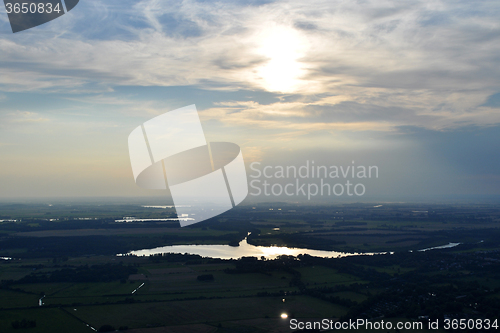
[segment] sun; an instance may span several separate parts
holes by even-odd
[[[300,88],[302,82],[301,77],[306,73],[298,59],[304,56],[307,46],[305,38],[296,30],[288,27],[281,26],[277,26],[263,31],[259,34],[259,41],[260,47],[257,51],[268,60],[257,69],[257,73],[265,89],[269,91],[284,92],[293,92]]]

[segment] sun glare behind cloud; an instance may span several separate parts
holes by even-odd
[[[281,26],[277,26],[266,30],[259,35],[260,43],[259,53],[268,59],[263,66],[258,68],[257,73],[265,89],[270,91],[289,92],[296,91],[303,83],[301,79],[305,72],[298,60],[304,55],[307,45],[305,38],[298,33],[295,29]]]

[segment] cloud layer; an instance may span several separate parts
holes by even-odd
[[[352,129],[352,123],[364,124],[359,128],[364,130],[369,122],[373,129],[410,125],[438,129],[468,125],[484,125],[500,122],[499,113],[487,99],[499,91],[500,24],[498,18],[500,7],[496,2],[417,1],[409,3],[393,1],[334,2],[330,1],[273,1],[106,1],[89,0],[81,3],[77,10],[36,30],[14,35],[3,34],[0,44],[2,54],[0,84],[4,91],[20,91],[41,90],[65,92],[91,89],[104,91],[118,85],[163,86],[195,86],[208,89],[271,91],[279,96],[295,96],[296,101],[283,106],[280,102],[273,106],[275,115],[303,127],[307,117],[308,129],[316,121],[318,129],[333,123],[332,128],[339,128],[339,122]],[[266,108],[253,104],[247,107],[245,122],[261,121],[265,127],[269,119],[256,117],[254,113],[267,114]],[[231,122],[237,121],[230,115],[234,108],[225,108],[225,117]],[[312,95],[316,101],[308,102]]]
[[[14,147],[36,141],[41,144],[58,141],[63,155],[65,142],[74,142],[92,160],[91,146],[86,146],[85,132],[94,132],[96,139],[90,142],[106,141],[105,148],[121,152],[114,161],[118,164],[126,160],[125,137],[131,128],[157,114],[196,102],[209,139],[237,141],[251,160],[259,160],[278,151],[325,149],[356,150],[419,147],[422,154],[429,152],[448,159],[442,163],[461,163],[456,150],[449,150],[463,133],[478,133],[487,128],[489,140],[499,140],[500,108],[500,4],[496,1],[306,1],[239,1],[85,0],[67,15],[39,27],[15,34],[11,34],[6,14],[0,15],[0,146],[4,159],[15,164]],[[471,134],[469,151],[489,145]],[[428,135],[441,144],[434,146],[424,140]],[[99,169],[97,158],[87,169]],[[440,155],[437,150],[455,152]],[[39,152],[25,151],[42,158]],[[488,170],[489,175],[497,177],[495,172]]]

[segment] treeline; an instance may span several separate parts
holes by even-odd
[[[162,239],[158,237],[154,238],[110,236],[80,236],[58,237],[21,237],[11,236],[0,241],[0,248],[2,248],[8,253],[8,249],[17,249],[22,248],[27,250],[26,252],[16,253],[16,257],[21,258],[43,258],[50,257],[54,258],[61,257],[61,252],[66,256],[99,255],[98,254],[110,255],[128,252],[131,247],[135,246],[155,244],[157,246],[162,245]]]
[[[18,320],[11,322],[11,325],[13,329],[23,329],[32,328],[36,327],[36,320],[32,320],[22,319],[23,320]]]
[[[356,305],[359,303],[346,298],[342,298],[338,296],[334,296],[326,294],[324,290],[316,289],[306,289],[304,294],[314,297],[318,298],[322,300],[326,301],[343,306],[347,307],[351,307]]]
[[[150,260],[156,263],[163,262],[167,262],[184,263],[188,265],[204,264],[222,262],[226,260],[218,258],[204,258],[200,255],[184,253],[185,254],[179,253],[160,253],[158,254],[153,254],[148,257]]]
[[[197,275],[197,280],[200,281],[214,281],[214,278],[213,274],[203,274],[198,276]]]
[[[61,252],[66,256],[73,257],[87,255],[112,255],[120,253],[127,253],[132,250],[170,245],[181,243],[189,243],[195,241],[234,242],[238,242],[246,238],[247,232],[240,231],[221,235],[206,235],[202,236],[176,235],[167,234],[161,235],[119,236],[86,236],[48,237],[28,237],[12,236],[6,237],[0,240],[0,248],[2,248],[7,257],[10,249],[27,249],[27,252],[16,253],[16,258],[32,258],[61,257]]]
[[[234,231],[239,233],[241,240],[247,236],[248,232],[255,233],[260,231],[250,222],[252,221],[245,216],[244,215],[243,219],[239,219],[233,218],[225,220],[220,219],[216,218],[209,219],[196,224],[196,228],[209,228],[214,230],[227,231]]]
[[[249,244],[257,246],[264,246],[269,245],[269,240],[273,240],[277,238],[281,239],[288,247],[304,248],[320,250],[334,250],[336,246],[340,245],[344,245],[347,243],[344,241],[337,241],[330,239],[318,237],[313,236],[314,233],[309,232],[307,233],[279,234],[275,235],[259,235],[259,233],[253,233],[248,236],[247,241]],[[322,232],[326,232],[323,229]]]
[[[94,220],[71,220],[73,219],[58,221],[51,221],[34,218],[23,218],[22,222],[12,223],[6,223],[2,224],[2,230],[18,232],[25,232],[47,230],[66,230],[85,229],[112,228],[120,227],[120,224],[114,222],[114,219],[109,218],[105,218]],[[145,227],[143,224],[141,227]]]
[[[389,262],[386,260],[392,256],[388,255],[362,256],[338,258],[324,258],[301,254],[296,257],[292,256],[284,255],[279,256],[275,259],[266,259],[264,258],[260,260],[256,257],[242,257],[241,259],[234,261],[235,268],[227,268],[223,271],[230,274],[255,273],[259,273],[268,274],[275,270],[283,270],[292,274],[300,279],[300,273],[293,268],[301,267],[322,266],[334,269],[343,274],[349,274],[370,281],[386,281],[392,278],[390,274],[378,271],[374,268],[369,267],[365,267],[364,263],[369,263],[368,259],[382,259],[380,264]],[[363,260],[354,261],[359,257]]]
[[[279,270],[284,271],[292,275],[289,285],[291,287],[297,286],[299,290],[303,291],[305,289],[305,285],[301,280],[301,273],[293,268],[301,266],[301,264],[297,258],[293,256],[281,255],[275,259],[267,260],[263,257],[261,261],[255,257],[243,257],[236,261],[235,262],[235,269],[227,268],[223,271],[228,274],[262,273],[260,274],[271,275],[271,271]]]
[[[228,268],[223,271],[230,274],[253,273],[262,273],[267,274],[275,270],[283,270],[287,271],[291,268],[300,266],[301,264],[297,258],[293,256],[282,255],[274,259],[266,259],[260,260],[256,257],[243,257],[235,261],[234,260],[235,268]]]

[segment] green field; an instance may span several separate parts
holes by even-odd
[[[125,326],[132,328],[149,326],[166,326],[184,324],[205,323],[216,324],[222,322],[259,318],[279,318],[283,312],[298,318],[329,317],[339,317],[347,312],[345,308],[305,296],[288,297],[284,303],[281,297],[266,297],[231,299],[221,299],[166,302],[160,302],[141,304],[86,306],[77,307],[76,316],[96,327],[106,324],[112,325],[116,327]]]
[[[75,333],[87,333],[92,332],[86,325],[74,317],[68,314],[63,310],[55,308],[35,308],[31,309],[25,309],[21,312],[12,310],[6,311],[0,311],[0,332],[4,333],[19,332],[39,332],[62,333],[74,332]],[[36,327],[24,329],[13,329],[11,322],[24,320],[23,319],[36,321]]]
[[[317,266],[319,267],[314,266],[312,267],[304,267],[299,269],[299,272],[301,272],[303,281],[307,283],[314,284],[320,284],[330,285],[343,284],[348,285],[354,283],[366,283],[366,281],[361,280],[354,276],[346,274],[342,274],[333,269],[325,267]]]
[[[91,214],[91,206],[34,206],[27,209],[21,221],[0,223],[0,256],[15,258],[0,261],[0,332],[91,332],[110,325],[115,329],[130,329],[130,333],[157,333],[165,331],[179,333],[239,333],[290,332],[287,319],[280,318],[284,314],[296,319],[328,318],[334,320],[365,318],[412,322],[420,316],[488,317],[493,318],[500,313],[500,285],[497,264],[500,260],[500,235],[495,216],[470,224],[470,215],[447,213],[435,221],[430,218],[413,217],[410,206],[407,220],[399,218],[405,210],[398,205],[383,211],[385,217],[372,220],[357,215],[373,216],[372,207],[309,207],[299,212],[261,208],[242,207],[229,212],[219,219],[184,228],[170,223],[147,223],[115,224],[113,216],[161,217],[172,213],[165,210],[152,210],[132,205],[101,207]],[[175,244],[225,244],[238,242],[250,233],[247,243],[265,245],[276,244],[292,247],[347,251],[395,251],[394,254],[337,258],[318,258],[307,256],[229,260],[216,260],[193,255],[169,254],[151,257],[115,256],[130,250]],[[464,242],[457,248],[424,252],[407,251],[445,244],[449,242]],[[20,216],[24,206],[8,206],[2,215]],[[88,220],[75,219],[84,216],[101,217]],[[357,218],[350,220],[339,217],[346,214]],[[427,332],[418,330],[401,330],[401,332]]]

